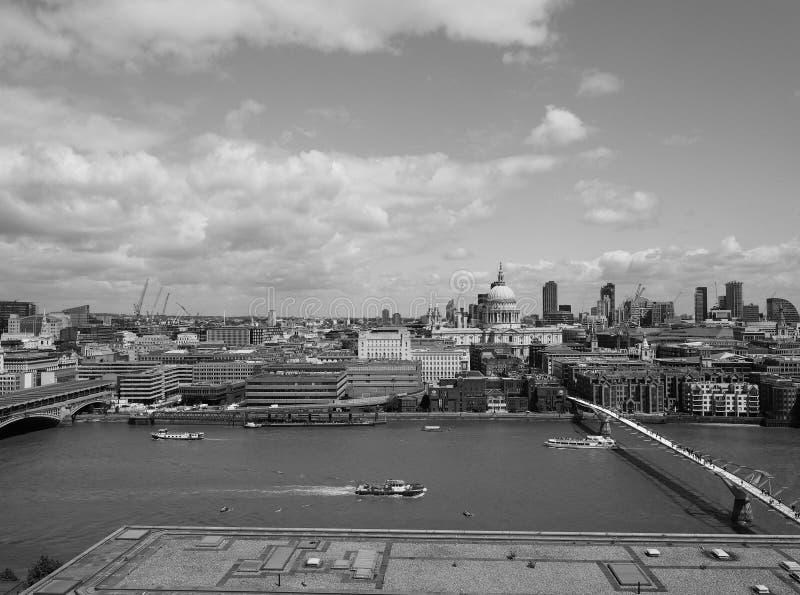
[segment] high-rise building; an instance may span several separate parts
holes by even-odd
[[[743,311],[742,282],[736,281],[730,281],[725,284],[726,290],[726,301],[727,309],[731,310],[731,317],[735,319],[740,319],[743,315]]]
[[[29,302],[7,301],[0,301],[0,332],[4,332],[8,330],[7,325],[8,318],[10,314],[17,314],[20,319],[26,317],[36,315],[36,304]]]
[[[553,281],[548,281],[543,287],[543,299],[542,304],[543,316],[558,310],[557,283]]]
[[[720,295],[717,299],[718,305],[718,309],[721,310],[728,310],[728,306],[727,297],[724,295]]]
[[[754,323],[759,322],[760,318],[759,307],[757,304],[748,304],[743,306],[742,320],[746,323]]]
[[[609,326],[613,325],[615,322],[614,318],[615,312],[615,285],[609,282],[600,289],[600,302],[604,303],[604,298],[608,298],[608,311],[606,314]]]
[[[708,317],[708,308],[707,287],[696,287],[694,295],[694,313],[695,323],[699,323],[706,320]]]
[[[767,298],[767,304],[766,317],[768,321],[779,322],[782,314],[784,323],[790,324],[800,323],[800,315],[794,305],[789,301],[783,298]]]
[[[382,310],[382,314],[381,321],[383,325],[388,325],[390,320],[390,311],[385,308]]]

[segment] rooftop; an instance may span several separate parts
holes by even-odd
[[[291,592],[314,593],[439,593],[443,592],[612,594],[635,591],[684,594],[747,593],[755,583],[767,585],[772,593],[797,594],[796,587],[780,562],[800,559],[800,536],[570,533],[241,528],[225,527],[123,527],[70,561],[33,588],[30,593],[97,593],[101,594],[190,592],[195,593]],[[710,551],[718,548],[726,551],[731,559],[719,560]]]

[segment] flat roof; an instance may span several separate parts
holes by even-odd
[[[73,559],[31,589],[30,593],[92,592],[102,594],[191,592],[195,593],[290,592],[319,593],[424,593],[457,592],[551,594],[556,593],[616,594],[642,586],[643,591],[666,593],[747,593],[753,584],[765,584],[775,593],[795,593],[779,562],[800,558],[800,535],[674,534],[581,533],[371,530],[353,529],[124,526]],[[732,555],[729,560],[718,560],[710,552],[718,547]],[[656,546],[661,556],[649,558],[645,552]]]

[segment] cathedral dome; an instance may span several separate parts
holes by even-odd
[[[516,302],[516,297],[512,289],[505,285],[498,284],[491,288],[487,296],[487,301],[492,302]]]

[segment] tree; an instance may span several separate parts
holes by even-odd
[[[421,399],[419,406],[419,408],[423,411],[429,411],[430,407],[430,398],[428,394],[425,394]]]
[[[39,559],[34,566],[28,569],[27,582],[27,586],[31,586],[54,571],[62,565],[62,562],[43,555]]]
[[[17,575],[9,568],[5,568],[0,574],[0,581],[18,581]]]

